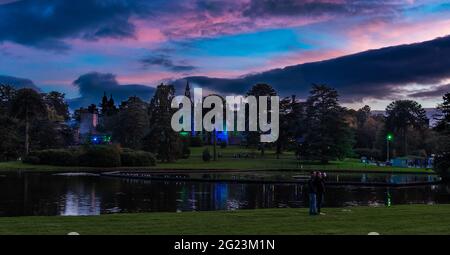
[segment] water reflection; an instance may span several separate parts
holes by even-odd
[[[173,212],[215,210],[229,210],[263,208],[294,207],[307,207],[307,190],[302,184],[260,184],[196,182],[176,182],[110,178],[95,176],[83,176],[79,175],[69,176],[30,173],[21,175],[9,175],[4,178],[0,178],[0,216],[27,215],[93,215],[113,213],[164,211]],[[326,207],[332,207],[362,205],[377,206],[383,205],[386,197],[387,188],[381,187],[360,187],[350,186],[336,187],[328,186],[324,202]],[[450,187],[442,185],[389,188],[393,204],[423,203],[428,204],[450,202]],[[425,175],[413,176],[359,174],[350,176],[342,175],[330,176],[336,180],[357,180],[363,182],[370,180],[384,180],[390,182],[414,181],[432,178]]]
[[[300,172],[284,171],[246,171],[244,172],[227,172],[201,173],[145,173],[139,172],[135,173],[131,172],[124,173],[124,176],[134,176],[160,178],[171,178],[175,180],[197,179],[208,180],[234,180],[267,181],[297,181],[307,179],[309,178],[309,174]],[[433,182],[439,179],[436,175],[429,174],[387,174],[335,173],[328,173],[328,181],[340,183],[356,182],[369,183],[382,183],[401,184],[415,182]]]
[[[60,197],[58,206],[59,208],[59,215],[67,216],[88,215],[99,215],[101,211],[101,198],[95,192],[95,184],[91,191],[86,192],[82,189],[76,191],[68,190],[67,193]]]

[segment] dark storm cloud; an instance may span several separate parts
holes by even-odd
[[[149,9],[148,5],[146,1],[116,0],[98,0],[94,1],[88,0],[66,1],[68,0],[48,0],[34,1],[26,0],[14,2],[8,4],[0,5],[0,42],[5,41],[9,41],[25,45],[41,48],[63,50],[70,47],[62,40],[68,38],[82,38],[90,40],[94,40],[105,37],[116,38],[130,37],[134,36],[135,28],[129,19],[134,15],[138,16],[148,13]]]
[[[387,99],[401,92],[407,86],[411,84],[437,84],[443,80],[450,77],[450,37],[444,37],[429,41],[407,45],[403,45],[373,50],[324,61],[302,64],[250,75],[237,79],[222,79],[203,77],[187,77],[186,79],[203,87],[226,93],[243,93],[252,85],[258,83],[268,83],[275,87],[281,95],[296,94],[306,96],[312,83],[326,84],[337,89],[345,102],[359,101],[364,98]],[[185,81],[177,81],[178,84]]]
[[[195,66],[189,65],[185,63],[177,63],[172,60],[168,55],[160,54],[156,54],[158,55],[151,55],[141,59],[140,62],[145,66],[143,67],[148,68],[152,66],[160,66],[168,70],[175,72],[187,72],[195,70],[196,68]]]
[[[224,2],[207,0],[197,0],[194,7],[200,11],[203,11],[213,15],[219,15],[236,10],[237,7],[241,6],[238,2],[228,1]]]
[[[74,109],[78,108],[82,106],[87,106],[93,103],[98,105],[105,91],[109,97],[111,93],[116,103],[119,103],[127,99],[131,96],[137,96],[145,101],[149,101],[154,92],[154,88],[143,85],[120,85],[113,74],[109,74],[93,72],[87,74],[81,75],[73,84],[78,87],[81,96],[78,98],[68,100],[71,108]]]
[[[32,81],[28,79],[9,76],[0,75],[0,84],[3,85],[9,85],[17,89],[26,88],[31,88],[39,92],[41,91]]]
[[[194,27],[192,33],[211,34],[222,31],[239,31],[240,27],[252,26],[254,19],[264,19],[268,17],[287,16],[299,17],[342,14],[347,15],[367,15],[385,16],[397,12],[403,5],[390,1],[371,1],[347,0],[343,2],[322,1],[286,0],[253,0],[249,2],[237,0],[233,1],[215,1],[197,0],[185,1],[153,0],[149,1],[143,0],[31,0],[17,1],[3,0],[0,4],[0,42],[9,41],[24,45],[47,49],[65,50],[70,47],[65,39],[80,38],[87,40],[96,40],[102,38],[127,38],[135,36],[135,26],[131,20],[135,17],[152,22],[167,35],[175,34],[183,35],[188,31],[178,31],[177,26],[170,26],[166,28],[157,22],[166,22],[176,21],[178,16],[188,13],[194,13],[198,20],[208,20],[208,18],[232,15],[222,22],[202,23]],[[250,19],[233,22],[233,18],[246,17]],[[185,20],[190,23],[196,20]]]
[[[257,17],[266,16],[305,16],[328,15],[356,15],[361,14],[365,15],[372,14],[378,14],[387,15],[396,13],[402,6],[397,3],[392,3],[392,1],[363,1],[357,0],[335,1],[337,2],[328,1],[282,0],[252,0],[246,9],[243,14],[247,16]]]
[[[418,92],[408,95],[409,97],[420,98],[432,98],[441,97],[445,94],[450,92],[450,84],[444,84],[446,85],[441,85],[432,89],[432,90]]]

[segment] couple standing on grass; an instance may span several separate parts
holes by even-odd
[[[309,198],[309,206],[310,210],[309,211],[310,215],[319,215],[321,214],[321,210],[323,198],[325,191],[325,184],[326,174],[318,171],[313,171],[308,182]]]

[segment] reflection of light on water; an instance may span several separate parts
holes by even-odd
[[[100,215],[101,209],[101,202],[100,198],[95,196],[95,190],[91,190],[93,191],[89,194],[82,191],[77,193],[69,191],[61,198],[60,203],[61,208],[60,211],[60,215],[67,216],[92,215]]]
[[[225,206],[228,208],[234,208],[233,206],[229,206],[228,203],[230,201],[227,201],[228,195],[228,185],[227,185],[223,183],[219,183],[215,185],[214,194],[214,201],[216,205],[216,209],[223,209],[224,205]]]
[[[96,215],[104,213],[124,213],[158,211],[182,212],[188,211],[225,210],[288,207],[308,207],[308,191],[304,184],[263,184],[177,181],[176,182],[118,179],[88,176],[67,176],[30,174],[16,179],[8,178],[8,185],[4,185],[1,177],[0,193],[5,195],[7,199],[0,199],[1,214],[14,216],[23,211],[20,215]],[[364,185],[366,186],[330,186],[326,189],[324,207],[360,206],[384,206],[387,187]],[[435,204],[448,203],[450,199],[450,186],[441,184],[398,187],[390,188],[393,204]],[[372,182],[420,182],[437,179],[436,175],[387,174],[339,174],[339,181],[357,182],[361,181]],[[330,174],[329,181],[334,182],[337,174]]]

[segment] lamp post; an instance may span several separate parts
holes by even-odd
[[[393,140],[393,134],[389,133],[388,133],[386,137],[387,147],[387,158],[386,162],[389,162],[390,153],[389,152],[389,142]]]

